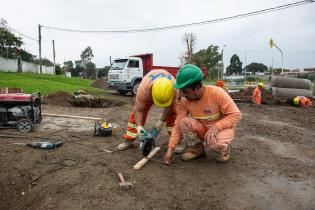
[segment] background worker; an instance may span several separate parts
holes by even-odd
[[[259,83],[257,87],[254,90],[252,96],[252,102],[257,105],[260,105],[262,100],[261,92],[264,86],[264,84],[263,83]]]
[[[215,86],[220,87],[226,91],[227,92],[228,92],[228,88],[225,86],[225,82],[222,80],[217,80]]]
[[[154,125],[158,132],[160,132],[164,126],[166,121],[166,126],[170,135],[177,113],[178,99],[178,90],[174,89],[175,78],[168,72],[164,70],[151,70],[148,74],[144,76],[137,91],[136,100],[128,121],[127,130],[123,137],[124,138],[124,142],[118,145],[117,149],[121,151],[137,146],[134,141],[138,135],[140,140],[144,140],[146,132],[144,127],[148,113],[150,109],[153,104],[164,109],[160,118]]]
[[[311,100],[308,98],[304,96],[298,96],[294,98],[293,101],[294,106],[302,107],[307,108],[312,107],[312,105],[313,105]]]
[[[164,160],[166,164],[171,162],[174,151],[174,149],[186,133],[195,133],[200,141],[190,148],[189,147],[185,149],[181,157],[185,161],[189,161],[199,157],[205,155],[205,146],[217,153],[216,161],[224,162],[230,159],[230,144],[234,138],[235,126],[237,122],[241,119],[241,113],[236,105],[229,95],[221,88],[214,86],[203,86],[202,83],[203,76],[201,70],[197,67],[195,65],[187,64],[180,69],[177,75],[175,88],[180,89],[180,94],[184,96],[180,100],[179,110],[169,142],[167,151],[164,157]]]

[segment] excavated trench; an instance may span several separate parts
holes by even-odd
[[[90,96],[91,95],[85,96],[76,97],[66,92],[60,91],[55,93],[54,93],[47,96],[43,98],[43,104],[58,105],[58,106],[73,107],[71,106],[78,107],[101,108],[115,107],[124,105],[126,102],[122,100],[112,99]]]

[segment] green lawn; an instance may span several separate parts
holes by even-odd
[[[8,73],[0,72],[0,87],[11,87],[22,88],[24,93],[30,93],[34,92],[39,91],[44,95],[59,91],[65,91],[72,94],[75,90],[84,90],[94,95],[103,96],[108,93],[103,90],[91,87],[90,84],[94,82],[94,80],[83,79],[77,78],[69,78],[64,76],[50,75],[44,74],[20,73]]]

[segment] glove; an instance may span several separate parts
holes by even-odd
[[[162,130],[164,126],[164,122],[162,120],[159,120],[155,123],[154,127],[157,129],[158,133]]]
[[[147,133],[143,126],[138,126],[136,127],[137,131],[138,138],[139,138],[141,142],[144,141],[147,134]]]

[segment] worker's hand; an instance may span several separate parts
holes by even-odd
[[[165,122],[161,121],[163,120],[158,120],[155,124],[154,126],[157,130],[159,132],[163,129]]]
[[[173,158],[174,149],[170,148],[169,147],[164,157],[164,160],[165,164],[170,164],[172,162]]]
[[[146,140],[145,139],[145,138],[147,134],[147,133],[143,126],[138,126],[136,127],[137,131],[137,134],[140,141]]]
[[[220,131],[218,127],[214,125],[210,127],[206,133],[204,138],[205,140],[206,145],[216,144],[217,142],[217,137]]]

